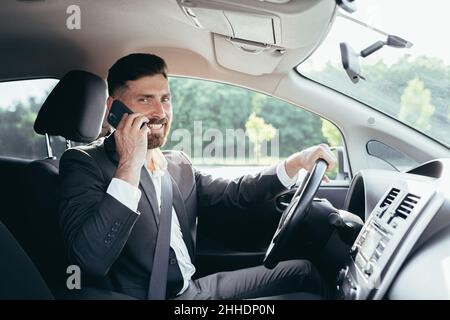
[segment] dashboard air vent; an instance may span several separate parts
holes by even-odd
[[[395,199],[398,195],[400,191],[399,189],[393,188],[389,191],[388,195],[383,199],[383,200],[380,205],[378,210],[379,210],[377,214],[380,219],[384,216],[388,209],[394,201]]]
[[[420,197],[412,194],[408,193],[400,204],[397,208],[395,212],[395,216],[398,217],[405,219],[408,217],[420,199]]]
[[[381,204],[380,207],[383,208],[387,206],[389,207],[395,199],[399,193],[400,191],[399,189],[393,188],[391,190]]]

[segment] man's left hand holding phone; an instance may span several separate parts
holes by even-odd
[[[126,181],[137,188],[139,184],[141,168],[145,163],[147,151],[148,137],[149,127],[146,125],[150,120],[142,114],[132,112],[125,104],[118,100],[114,100],[111,105],[108,117],[108,122],[115,128],[114,137],[116,145],[116,150],[119,161],[114,177]]]

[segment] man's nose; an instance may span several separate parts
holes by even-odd
[[[154,118],[159,119],[165,118],[166,115],[162,104],[160,101],[158,101],[154,103],[153,108],[152,107],[148,117],[152,119]]]

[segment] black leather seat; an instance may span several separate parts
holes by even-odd
[[[0,221],[0,300],[53,300],[54,297],[41,275],[31,260],[14,237]],[[89,287],[76,290],[71,292],[67,290],[60,295],[57,299],[85,299],[108,300],[134,300],[134,298],[119,293]]]
[[[0,220],[22,245],[25,233],[24,227],[24,213],[23,176],[24,170],[31,160],[7,157],[0,157],[0,202],[1,206],[0,213]]]
[[[25,169],[24,177],[25,191],[27,198],[25,220],[27,229],[24,245],[26,250],[34,262],[49,286],[56,295],[66,289],[66,270],[69,264],[66,257],[63,240],[59,226],[58,203],[58,187],[59,161],[54,156],[31,162]],[[39,111],[34,127],[38,134],[57,136],[62,136],[68,140],[83,143],[87,143],[96,139],[99,135],[105,111],[106,91],[106,84],[104,80],[93,74],[83,71],[71,71],[63,77],[50,94]]]
[[[16,240],[5,226],[0,221],[0,300],[13,299],[53,299],[52,294],[36,268],[30,259]]]

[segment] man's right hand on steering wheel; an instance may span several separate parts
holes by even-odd
[[[318,159],[322,159],[326,161],[328,165],[327,171],[333,170],[332,169],[337,160],[326,143],[314,146],[310,147],[300,152],[298,152],[292,155],[286,160],[285,165],[286,172],[289,177],[293,178],[297,174],[300,169],[304,169],[310,172]],[[328,177],[324,176],[324,181],[329,182]]]

